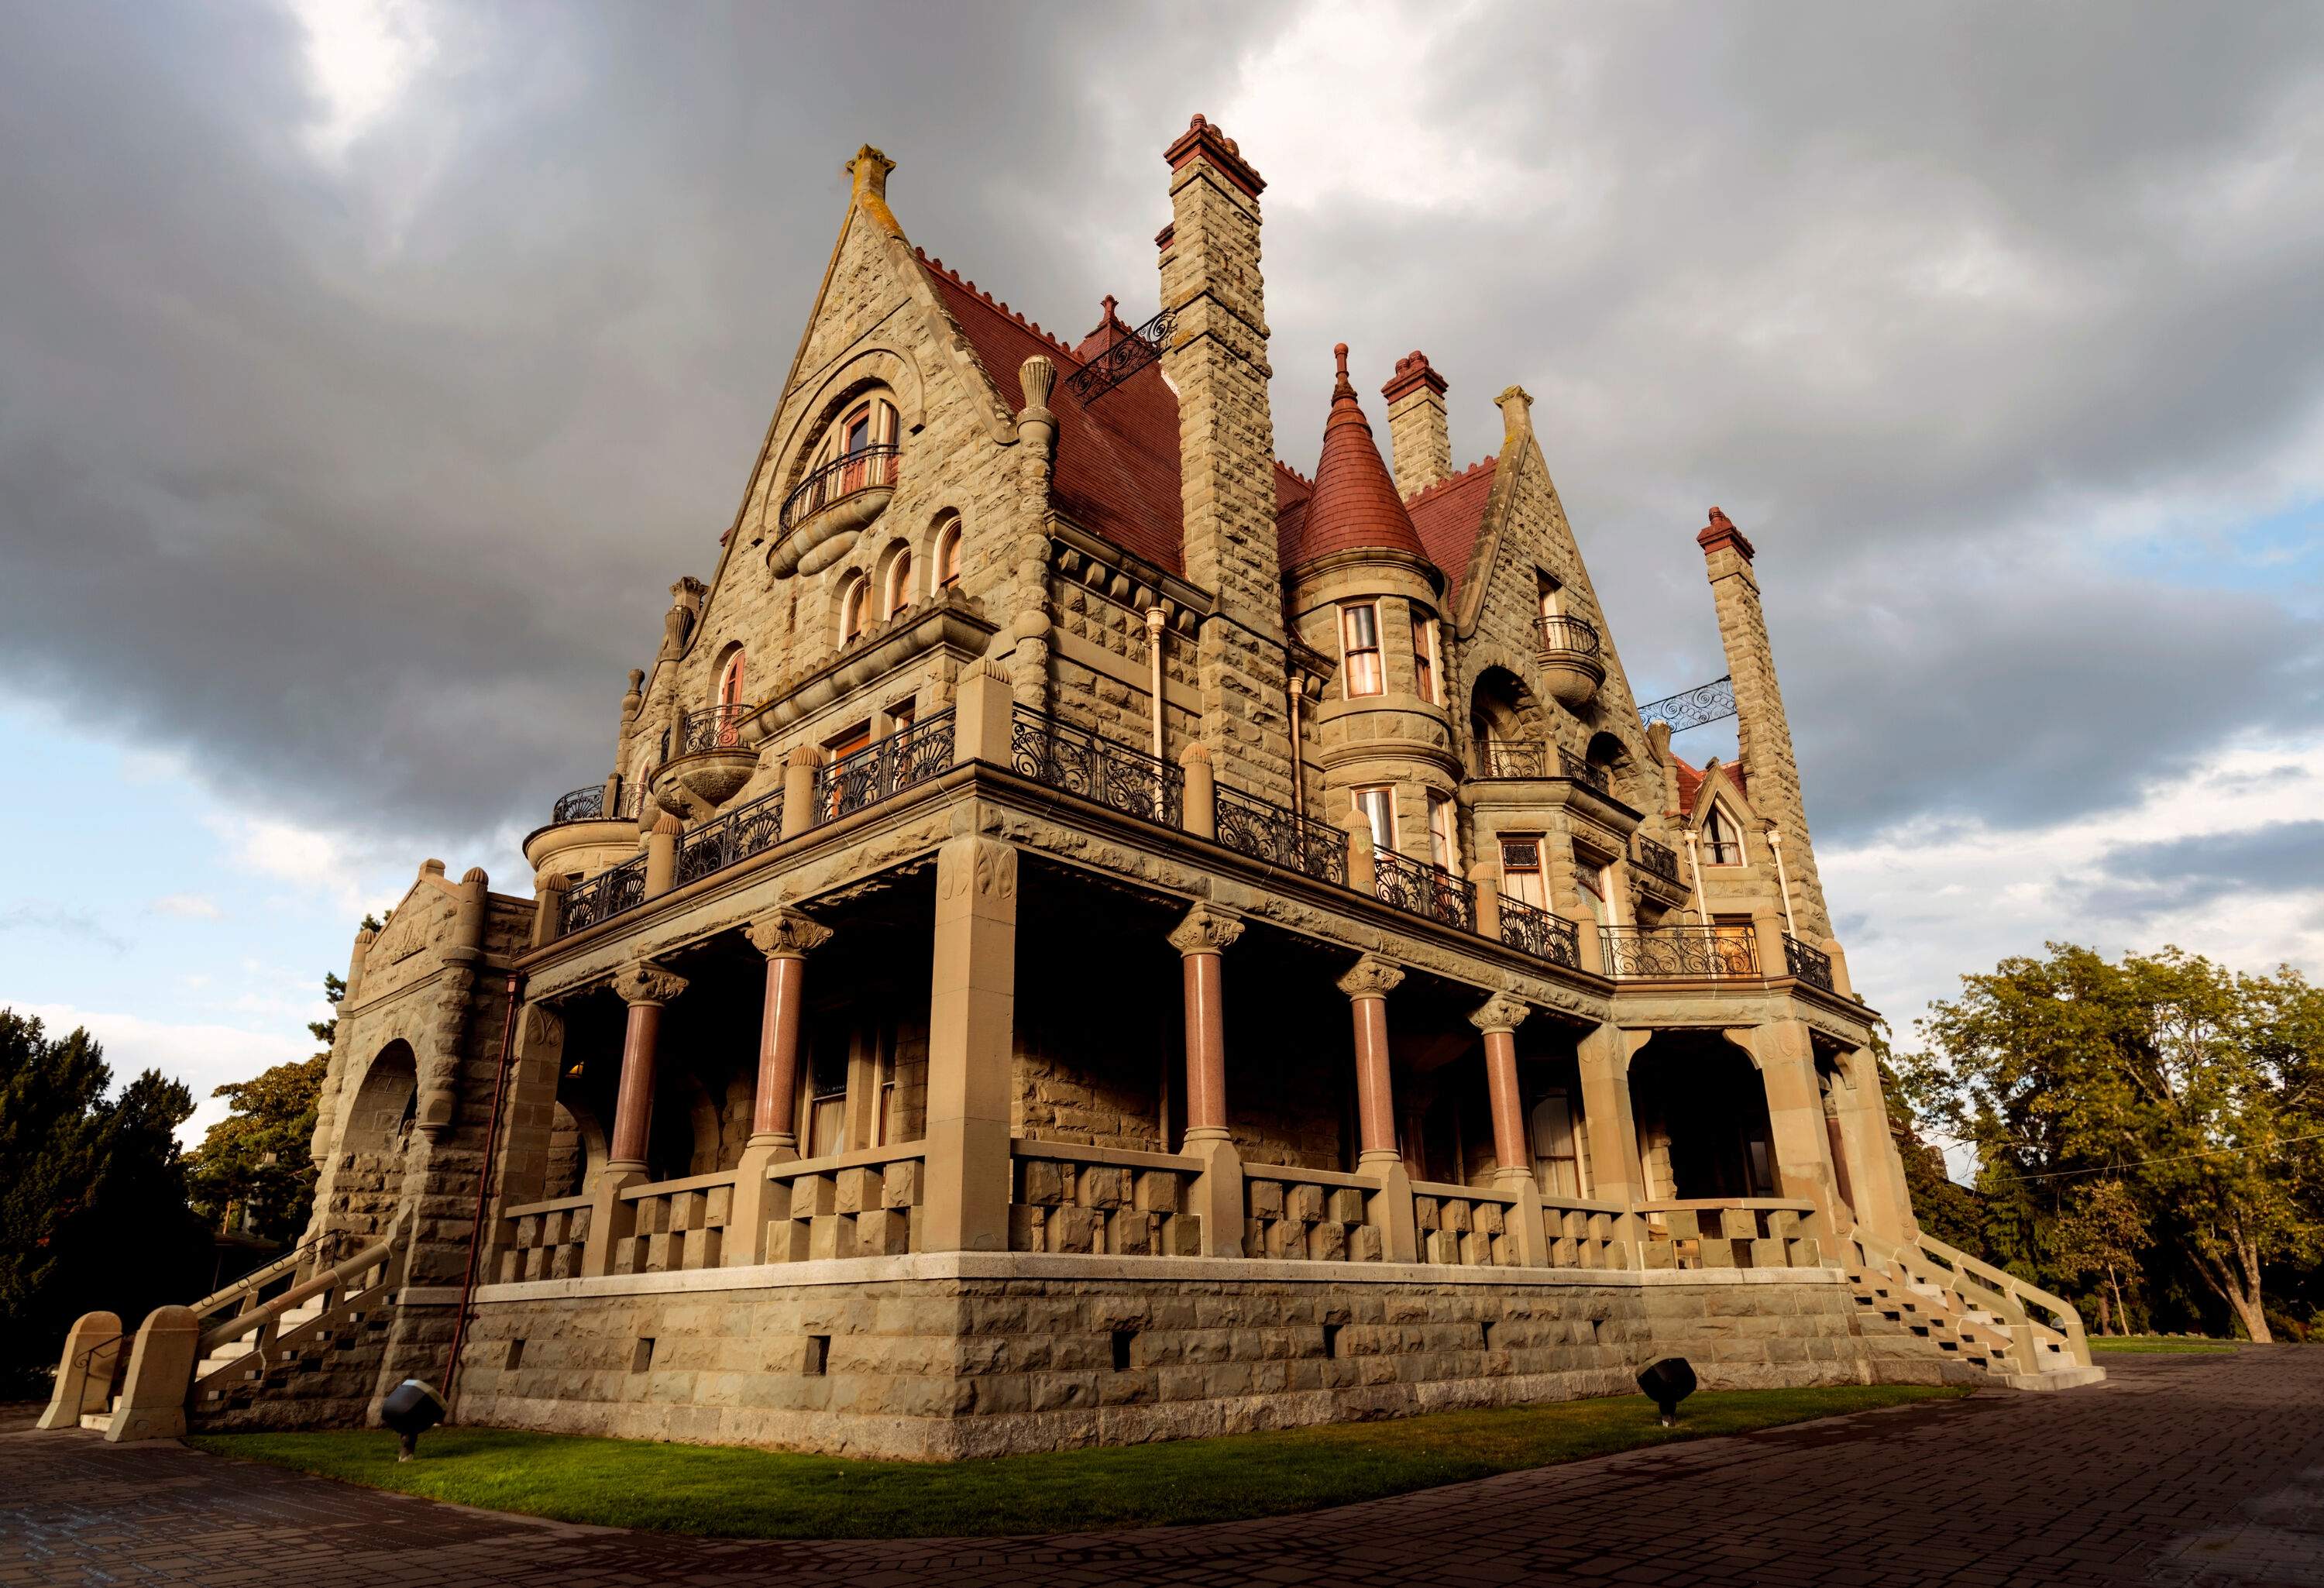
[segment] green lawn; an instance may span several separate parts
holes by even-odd
[[[1301,1511],[1681,1439],[1729,1434],[1963,1393],[1914,1386],[1852,1387],[1700,1393],[1686,1402],[1678,1428],[1662,1429],[1651,1402],[1633,1396],[1428,1415],[1406,1419],[949,1463],[870,1462],[736,1447],[650,1443],[476,1428],[441,1429],[422,1437],[420,1460],[399,1465],[394,1436],[381,1431],[195,1436],[197,1448],[438,1500],[584,1523],[691,1534],[769,1537],[864,1537],[1046,1532],[1213,1521]]]
[[[2196,1337],[2137,1335],[2113,1337],[2090,1336],[2088,1343],[2094,1353],[2230,1353],[2236,1349],[2235,1342]]]

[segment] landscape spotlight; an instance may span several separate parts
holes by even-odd
[[[399,1462],[408,1462],[415,1457],[418,1437],[443,1419],[446,1408],[441,1396],[427,1383],[407,1378],[383,1399],[381,1413],[383,1425],[400,1435]]]
[[[1662,1426],[1675,1426],[1678,1404],[1698,1388],[1696,1375],[1685,1359],[1674,1357],[1658,1361],[1640,1371],[1636,1380],[1640,1390],[1658,1405]]]

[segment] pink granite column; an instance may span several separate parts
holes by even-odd
[[[1405,972],[1384,960],[1368,954],[1336,983],[1351,1000],[1356,1065],[1360,1144],[1359,1170],[1374,1170],[1402,1162],[1396,1140],[1389,1043],[1385,1002],[1387,994],[1401,983]]]
[[[1168,941],[1182,953],[1185,1004],[1185,1150],[1194,1150],[1200,1142],[1226,1142],[1231,1138],[1227,1122],[1222,969],[1222,952],[1240,937],[1243,928],[1240,919],[1206,905],[1196,905],[1171,934]]]
[[[797,1157],[798,1144],[794,1129],[805,956],[830,938],[830,930],[799,911],[785,908],[746,927],[745,935],[768,958],[752,1134],[746,1145],[771,1149],[769,1157],[782,1160]]]
[[[1521,1176],[1530,1178],[1530,1159],[1515,1054],[1514,1029],[1531,1012],[1523,1002],[1505,995],[1493,998],[1470,1016],[1482,1035],[1497,1166],[1497,1178],[1513,1180]]]
[[[687,981],[650,961],[640,961],[624,967],[614,978],[613,987],[629,1007],[608,1173],[644,1172],[654,1088],[657,1043],[663,1006],[685,989]]]

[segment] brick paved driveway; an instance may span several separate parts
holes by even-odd
[[[674,1539],[469,1511],[165,1446],[106,1446],[81,1435],[0,1434],[0,1584],[314,1584],[318,1588],[523,1583],[565,1588],[659,1584],[1508,1584],[1569,1582],[1672,1584],[2070,1585],[2102,1583],[2324,1586],[2324,1348],[2273,1347],[2224,1356],[2112,1357],[2107,1385],[2050,1397],[2004,1392],[1520,1473],[1308,1516],[1210,1528],[1015,1540],[798,1543]]]

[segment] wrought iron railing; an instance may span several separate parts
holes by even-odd
[[[553,803],[550,826],[607,818],[604,797],[605,786],[603,782],[571,790]],[[639,784],[625,782],[622,795],[611,815],[611,819],[632,819],[639,815],[643,789]]]
[[[1591,623],[1577,617],[1543,615],[1535,620],[1538,649],[1545,652],[1562,651],[1577,653],[1593,658],[1600,654],[1601,644],[1600,633]]]
[[[900,447],[893,442],[871,445],[842,455],[812,472],[786,497],[779,513],[779,529],[786,533],[800,522],[860,491],[875,487],[892,486],[897,483]]]
[[[1558,752],[1561,773],[1566,778],[1582,782],[1601,793],[1609,792],[1609,769],[1602,763],[1592,762],[1561,746]]]
[[[1020,706],[1017,708],[1011,734],[1011,764],[1013,771],[1045,785],[1084,797],[1116,810],[1175,827],[1183,826],[1183,771],[1150,754],[1098,736]]]
[[[1513,779],[1537,779],[1546,776],[1546,754],[1544,746],[1489,742],[1484,752],[1485,778],[1496,780]]]
[[[1724,676],[1710,683],[1642,705],[1639,709],[1642,723],[1662,720],[1669,724],[1674,734],[1738,715],[1731,677]]]
[[[1261,861],[1344,887],[1347,881],[1347,835],[1342,830],[1222,784],[1215,788],[1215,830],[1220,845]]]
[[[954,755],[954,714],[948,710],[886,737],[818,771],[815,784],[815,813],[817,823],[829,821],[879,802],[951,768]]]
[[[714,873],[779,843],[784,794],[780,788],[730,811],[687,834],[676,857],[675,883],[683,884]]]
[[[569,935],[640,905],[644,898],[645,857],[641,854],[583,882],[566,892],[563,909],[562,931]]]
[[[1827,992],[1834,991],[1831,959],[1827,954],[1786,933],[1783,937],[1787,973],[1792,976]]]
[[[1647,928],[1610,926],[1599,928],[1609,975],[1619,978],[1711,979],[1752,978],[1757,975],[1754,934],[1748,927],[1692,926]]]
[[[1440,867],[1416,861],[1390,849],[1375,849],[1375,891],[1379,899],[1396,908],[1460,929],[1475,929],[1475,894],[1473,886]]]
[[[676,755],[681,756],[740,748],[740,725],[757,707],[743,702],[729,702],[687,713],[678,725]]]
[[[1129,334],[1116,340],[1068,378],[1065,383],[1077,401],[1086,404],[1158,359],[1162,346],[1167,342],[1175,328],[1175,309],[1166,309]]]
[[[1569,968],[1579,968],[1578,930],[1574,923],[1542,909],[1516,899],[1504,897],[1500,901],[1500,937],[1504,943],[1543,960]]]
[[[1641,869],[1654,876],[1676,885],[1680,882],[1676,853],[1672,848],[1640,835],[1634,839],[1637,863]]]

